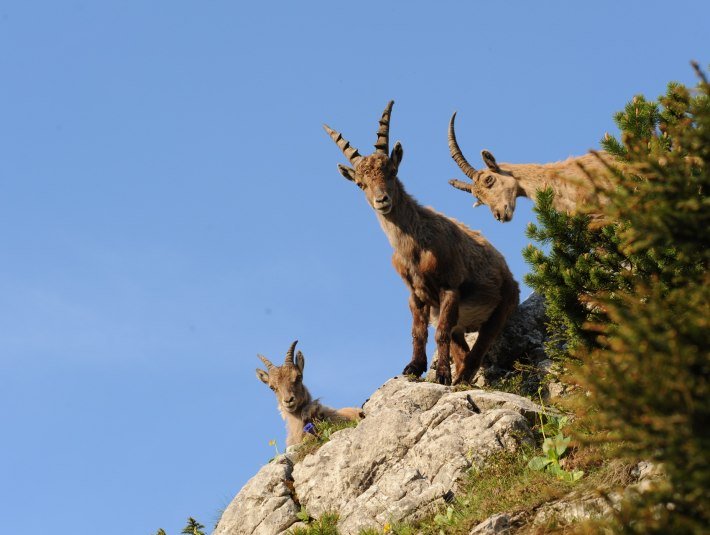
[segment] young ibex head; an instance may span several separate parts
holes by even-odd
[[[286,412],[293,413],[299,410],[306,402],[310,401],[308,391],[303,384],[304,357],[300,350],[296,355],[294,364],[294,352],[297,341],[294,341],[287,352],[283,366],[276,366],[263,356],[258,355],[268,370],[256,369],[256,374],[259,379],[270,387],[277,397],[279,405]]]
[[[338,164],[339,171],[345,178],[356,183],[365,193],[368,202],[378,213],[386,215],[393,209],[398,199],[398,190],[395,185],[398,168],[403,156],[403,149],[401,143],[397,141],[389,155],[389,125],[391,110],[394,102],[390,101],[387,105],[379,122],[375,152],[368,156],[361,156],[356,148],[343,138],[342,134],[324,125],[324,129],[343,152],[353,167],[349,167]]]
[[[482,158],[488,169],[483,170],[477,170],[467,162],[457,143],[454,128],[456,113],[454,113],[449,124],[448,142],[451,155],[459,167],[472,182],[470,183],[457,180],[448,181],[453,187],[473,194],[478,199],[474,206],[488,205],[496,219],[503,222],[511,221],[518,193],[518,182],[510,173],[503,170],[499,167],[493,155],[487,150],[481,151]]]

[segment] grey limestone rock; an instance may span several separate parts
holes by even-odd
[[[364,406],[366,417],[357,427],[336,432],[320,449],[293,466],[288,456],[282,456],[263,468],[244,487],[225,511],[214,533],[218,535],[282,533],[297,523],[296,514],[303,504],[311,516],[318,518],[328,511],[340,514],[339,530],[343,535],[357,534],[361,529],[371,527],[379,529],[387,522],[414,520],[431,512],[457,491],[457,481],[472,467],[484,467],[489,454],[503,449],[512,450],[532,439],[529,423],[541,409],[529,400],[512,394],[474,390],[456,392],[452,388],[425,382],[411,382],[403,378],[391,379],[377,390]]]
[[[511,531],[511,519],[508,514],[502,513],[504,514],[497,514],[492,516],[475,526],[469,533],[469,535],[508,535]]]
[[[297,522],[296,514],[300,509],[293,500],[291,487],[293,465],[288,455],[281,455],[268,464],[262,467],[254,477],[250,479],[224,511],[212,535],[273,535],[284,532]]]
[[[404,379],[392,379],[380,388],[365,405],[366,418],[358,427],[339,432],[315,454],[308,456],[293,469],[296,494],[311,514],[317,517],[328,511],[338,511],[340,515],[339,530],[344,534],[355,534],[367,527],[381,528],[385,523],[415,519],[428,513],[443,503],[446,493],[456,492],[456,481],[472,466],[483,466],[488,455],[500,449],[514,449],[523,441],[531,441],[532,437],[526,416],[540,409],[530,401],[509,394],[474,391],[453,392],[451,388],[429,383],[410,382]]]

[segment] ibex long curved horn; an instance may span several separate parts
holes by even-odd
[[[388,156],[389,154],[389,127],[391,112],[394,102],[393,100],[390,100],[386,107],[379,122],[379,126],[377,134],[377,140],[374,146],[376,150],[375,152],[384,154]]]
[[[475,181],[476,177],[476,171],[474,167],[469,164],[463,155],[461,149],[460,149],[456,139],[454,127],[456,112],[454,112],[449,123],[448,140],[449,149],[452,157],[464,174],[472,180]]]
[[[343,152],[353,166],[356,166],[362,158],[358,151],[355,147],[351,146],[349,142],[343,137],[341,133],[334,130],[324,124],[324,128],[331,138]]]
[[[295,340],[291,345],[286,355],[285,359],[284,364],[288,364],[293,365],[294,353],[295,348],[299,340]]]
[[[267,359],[267,358],[260,354],[257,354],[258,358],[263,362],[269,372],[275,367],[272,362]]]

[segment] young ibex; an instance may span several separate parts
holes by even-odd
[[[409,306],[413,317],[413,354],[411,362],[404,368],[403,374],[421,375],[427,368],[426,346],[429,322],[436,325],[436,340],[438,352],[437,381],[443,384],[451,384],[450,355],[456,366],[456,383],[470,381],[478,369],[488,348],[501,331],[508,317],[517,306],[519,290],[503,257],[483,236],[458,222],[421,205],[406,192],[396,174],[404,151],[398,141],[389,155],[389,121],[393,102],[389,102],[382,116],[374,153],[363,157],[339,133],[324,125],[326,131],[352,164],[354,168],[338,165],[340,173],[363,190],[394,250],[393,265],[410,290]],[[464,332],[479,331],[477,340],[469,352]]]
[[[580,207],[588,207],[595,194],[594,189],[583,168],[599,179],[603,178],[603,173],[597,173],[605,167],[605,162],[611,164],[615,161],[603,151],[589,154],[559,162],[543,164],[523,164],[497,163],[493,155],[487,150],[481,151],[482,158],[488,169],[484,170],[477,170],[467,162],[457,142],[454,129],[455,112],[450,119],[448,141],[451,155],[459,167],[472,182],[470,183],[457,180],[449,180],[450,184],[457,189],[471,193],[478,199],[474,206],[488,205],[497,221],[507,222],[512,219],[517,197],[526,197],[534,201],[539,190],[550,188],[554,191],[553,205],[558,212],[576,213]],[[602,196],[596,200],[603,203],[607,200]],[[590,214],[594,220],[599,218],[599,214]]]
[[[358,420],[364,417],[363,411],[358,408],[351,408],[335,409],[322,405],[318,399],[314,400],[303,382],[304,357],[300,349],[296,355],[294,364],[294,352],[297,341],[294,341],[288,350],[283,366],[274,366],[265,356],[258,355],[268,370],[256,369],[256,374],[259,379],[270,387],[277,397],[279,409],[287,427],[287,447],[301,442],[305,434],[304,427],[308,424],[317,421],[331,421]]]

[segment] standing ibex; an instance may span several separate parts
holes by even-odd
[[[392,262],[410,290],[409,306],[413,317],[413,358],[404,369],[403,374],[421,375],[427,368],[426,345],[429,321],[437,325],[436,338],[438,352],[437,381],[443,384],[451,384],[450,355],[456,364],[457,382],[469,382],[478,369],[488,348],[501,331],[508,317],[517,306],[519,290],[503,257],[483,236],[460,223],[421,205],[406,192],[396,174],[404,151],[398,141],[389,155],[389,121],[393,102],[389,102],[381,118],[374,153],[364,157],[337,132],[324,125],[326,131],[352,164],[354,168],[338,165],[340,173],[363,190],[394,250]],[[478,338],[470,352],[463,333],[478,330]]]
[[[286,423],[287,431],[286,445],[290,446],[301,442],[305,434],[304,427],[308,424],[317,421],[333,421],[358,420],[364,417],[363,410],[356,408],[333,409],[323,405],[317,399],[313,400],[310,393],[303,383],[303,372],[305,361],[303,354],[299,349],[294,364],[294,352],[297,341],[294,341],[288,351],[283,365],[279,367],[274,365],[262,355],[257,355],[267,367],[267,371],[256,369],[257,377],[271,388],[276,395],[280,412]]]
[[[465,175],[473,181],[471,183],[455,180],[448,181],[453,187],[473,194],[477,199],[475,206],[488,205],[497,221],[507,222],[512,219],[517,197],[527,197],[534,201],[539,190],[550,188],[554,191],[553,206],[560,212],[576,213],[580,207],[587,207],[594,196],[594,189],[583,168],[602,179],[603,173],[596,173],[605,167],[604,161],[612,163],[611,158],[604,152],[592,153],[558,162],[543,164],[523,164],[497,163],[493,155],[487,150],[481,151],[482,158],[488,169],[484,170],[477,170],[467,162],[458,145],[454,130],[455,112],[450,119],[448,141],[451,155]],[[598,201],[605,202],[604,196],[599,196]],[[599,215],[591,214],[594,219]]]

